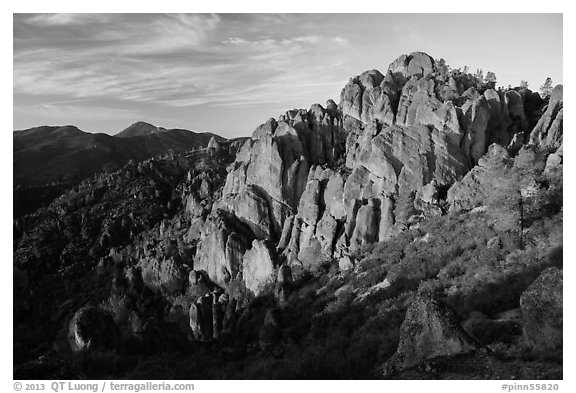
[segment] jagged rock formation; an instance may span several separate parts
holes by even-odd
[[[540,145],[548,147],[552,149],[557,149],[562,150],[563,142],[563,135],[562,131],[563,119],[563,85],[558,85],[553,90],[550,97],[547,109],[546,110],[530,134],[530,142]]]
[[[23,297],[17,319],[28,323],[17,343],[45,334],[35,327],[49,319],[58,325],[24,349],[16,347],[19,359],[33,359],[31,352],[52,339],[78,351],[106,349],[111,345],[81,324],[89,314],[105,335],[119,341],[117,352],[138,355],[180,350],[193,358],[194,376],[207,368],[196,356],[215,356],[214,360],[230,362],[229,373],[248,373],[267,356],[276,357],[274,378],[307,375],[335,377],[374,376],[363,364],[350,368],[353,359],[370,359],[372,365],[387,361],[387,371],[414,372],[417,364],[450,361],[484,356],[459,325],[455,315],[462,319],[469,335],[492,350],[518,349],[521,329],[533,347],[558,348],[561,325],[561,274],[550,270],[525,290],[541,270],[556,265],[561,248],[562,194],[562,87],[556,87],[544,116],[539,118],[544,102],[527,89],[499,90],[420,52],[398,57],[384,73],[372,69],[352,78],[342,91],[340,101],[287,112],[257,127],[250,139],[229,141],[213,138],[205,149],[172,154],[129,165],[72,189],[44,210],[15,221],[16,289]],[[75,313],[87,300],[74,294],[84,287],[96,309]],[[525,316],[511,319],[500,314],[521,308]],[[294,362],[293,353],[307,360],[306,367]]]
[[[450,205],[451,209],[472,208],[478,203],[485,201],[493,189],[504,186],[508,184],[506,180],[493,175],[495,172],[511,166],[512,164],[508,151],[502,146],[497,144],[492,144],[485,156],[481,158],[476,166],[460,181],[455,183],[448,191],[447,196],[447,200]]]
[[[225,289],[231,281],[236,279],[242,270],[243,256],[250,247],[251,241],[253,237],[250,230],[247,226],[236,220],[229,213],[219,210],[212,215],[206,221],[201,234],[197,251],[194,260],[194,269],[198,271],[202,271],[206,272],[211,281]]]
[[[339,106],[330,100],[325,108],[316,104],[309,109],[288,111],[277,120],[271,119],[257,128],[238,153],[236,161],[230,167],[219,208],[231,212],[234,218],[250,228],[249,244],[253,238],[272,241],[289,263],[311,268],[331,259],[359,252],[364,246],[383,240],[415,224],[425,216],[442,214],[440,204],[447,189],[460,180],[479,162],[484,165],[483,156],[494,142],[506,147],[510,142],[523,140],[529,124],[524,108],[525,97],[531,97],[529,92],[480,90],[477,80],[459,72],[445,73],[428,54],[417,52],[401,56],[390,65],[385,75],[376,70],[369,70],[351,79],[342,91]],[[211,279],[222,282],[215,269],[208,268]],[[211,255],[210,247],[200,241],[202,254]],[[334,164],[345,153],[345,166]],[[240,248],[239,255],[247,251],[248,246]],[[454,205],[454,189],[449,201]],[[426,197],[430,192],[435,193],[436,198]],[[342,144],[345,137],[346,141],[344,152]]]
[[[245,284],[255,293],[259,292],[260,281],[271,275],[272,266],[257,248],[250,247],[254,239],[278,242],[282,236],[282,230],[288,218],[297,210],[301,196],[305,188],[310,166],[334,162],[341,153],[344,141],[340,122],[334,102],[329,101],[326,109],[316,103],[308,111],[300,110],[288,111],[277,120],[272,119],[255,130],[252,138],[246,141],[237,154],[236,161],[229,168],[222,198],[212,210],[200,239],[194,265],[199,269],[206,270],[210,279],[219,285],[226,286],[228,280],[235,278],[244,267],[249,273],[244,275]],[[255,268],[257,260],[266,265],[266,269]],[[227,214],[228,220],[218,219]],[[243,255],[250,250],[250,254],[244,259]],[[237,230],[229,229],[236,226]]]
[[[209,341],[218,339],[223,332],[230,329],[235,320],[237,303],[234,299],[230,300],[226,294],[222,294],[218,292],[212,292],[200,297],[190,306],[189,315],[189,325],[192,331],[194,338],[199,341]]]

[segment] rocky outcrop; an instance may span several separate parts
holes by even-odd
[[[393,73],[399,73],[407,77],[410,77],[414,75],[423,76],[427,76],[435,71],[435,61],[428,54],[421,52],[414,52],[409,55],[403,55],[399,57],[389,66],[388,70]]]
[[[213,151],[218,152],[222,150],[222,146],[221,145],[215,137],[213,136],[210,140],[207,146],[208,149]]]
[[[281,305],[287,301],[292,289],[293,279],[291,269],[287,264],[282,264],[278,269],[276,281],[276,288],[275,290],[278,301]]]
[[[548,147],[555,150],[559,148],[563,145],[563,85],[557,85],[553,90],[550,97],[547,109],[541,117],[537,124],[532,131],[530,135],[530,143],[536,144],[542,146]]]
[[[355,178],[354,171],[368,172],[365,176],[369,179],[371,186],[362,188],[363,193],[367,198],[370,191],[378,197],[378,192],[385,193],[394,193],[418,189],[435,178],[438,183],[448,185],[461,178],[468,170],[467,160],[460,148],[461,135],[421,125],[407,127],[391,126],[384,128],[374,137],[364,133],[349,150],[346,165],[354,170],[350,177]]]
[[[208,218],[202,232],[196,254],[194,260],[194,270],[199,271],[203,271],[209,276],[210,280],[222,288],[227,288],[229,282],[237,277],[242,269],[242,263],[244,254],[249,248],[254,236],[251,230],[247,226],[236,219],[230,214],[221,210],[217,210],[213,215]]]
[[[563,271],[554,267],[550,267],[543,271],[540,275],[521,296],[520,303],[524,324],[524,333],[527,340],[530,344],[542,349],[556,349],[562,347],[563,339]]]
[[[482,96],[475,99],[466,101],[461,108],[462,115],[461,119],[463,127],[466,131],[462,144],[462,148],[466,156],[470,158],[472,164],[475,165],[484,154],[486,149],[488,138],[487,131],[490,118],[490,109],[484,97]]]
[[[274,203],[262,189],[254,185],[248,185],[240,189],[239,193],[232,196],[226,195],[220,202],[220,206],[233,213],[238,219],[249,227],[257,238],[262,239],[272,239],[279,229],[274,226],[273,208]],[[278,207],[282,212],[282,205]],[[280,216],[287,214],[280,212]]]
[[[256,295],[258,295],[265,289],[266,285],[270,285],[273,281],[275,272],[272,257],[268,248],[264,242],[260,240],[254,240],[252,243],[252,247],[249,251],[245,253],[243,260],[243,277],[246,288],[250,290]]]
[[[510,124],[520,120],[519,136],[526,122],[522,95],[514,91],[505,94],[491,89],[479,92],[480,86],[471,76],[439,66],[426,53],[417,52],[395,59],[384,75],[376,70],[369,70],[351,79],[342,91],[339,106],[329,99],[325,107],[315,104],[308,110],[292,110],[259,126],[239,150],[234,163],[229,166],[222,197],[213,207],[206,224],[207,229],[200,235],[194,270],[205,270],[212,281],[224,289],[244,269],[244,285],[258,295],[262,283],[269,279],[273,264],[264,248],[252,243],[254,239],[274,244],[289,264],[312,268],[332,259],[352,255],[369,244],[388,239],[396,233],[417,224],[422,217],[442,214],[442,205],[446,189],[463,178],[474,165],[479,164],[475,174],[452,189],[450,200],[452,207],[461,205],[475,183],[474,177],[494,163],[484,157],[490,143],[507,144],[511,138]],[[342,152],[345,138],[346,168],[336,161]],[[192,199],[188,204],[191,215],[202,210]],[[218,220],[218,211],[226,212],[227,220]],[[234,224],[250,230],[232,230]],[[263,263],[260,273],[257,259]]]
[[[283,224],[287,217],[296,210],[301,196],[304,191],[309,170],[311,165],[331,162],[341,153],[340,146],[343,141],[343,134],[332,102],[329,111],[316,103],[308,110],[290,111],[280,117],[278,122],[270,120],[265,124],[257,128],[252,139],[248,140],[238,154],[235,163],[230,167],[223,193],[225,202],[222,207],[233,212],[241,220],[261,225],[260,218],[270,220],[270,229],[261,228],[264,232],[268,232],[270,238],[278,241],[281,235]],[[258,238],[265,238],[267,234],[257,233]]]
[[[396,353],[392,356],[384,367],[385,372],[391,373],[412,367],[429,359],[444,356],[449,356],[471,352],[477,347],[460,326],[453,311],[443,304],[434,299],[429,295],[418,295],[410,305],[407,311],[405,319],[400,328],[400,339]]]
[[[189,324],[193,334],[194,339],[200,341],[209,341],[216,340],[224,333],[230,330],[235,322],[237,309],[237,302],[233,298],[231,301],[227,295],[216,291],[211,293],[206,294],[198,299],[190,306],[189,313]]]
[[[68,325],[68,342],[73,352],[81,352],[91,350],[114,348],[117,338],[117,332],[112,315],[102,309],[91,306],[85,306],[78,310],[73,316]]]
[[[377,242],[378,240],[379,223],[380,215],[379,209],[374,198],[370,198],[367,204],[360,207],[356,216],[356,221],[350,241],[350,249],[352,252],[359,251],[363,246]]]
[[[282,241],[278,246],[287,257],[288,261],[298,260],[307,265],[315,265],[332,257],[334,246],[342,220],[346,216],[344,197],[344,178],[343,174],[334,170],[318,166],[311,169],[306,188],[300,200],[297,214],[290,222],[290,229],[286,228]]]
[[[495,173],[501,173],[512,166],[513,162],[505,148],[497,144],[492,144],[485,155],[478,161],[478,165],[473,168],[462,180],[453,184],[448,191],[447,198],[451,210],[470,209],[478,205],[486,202],[489,194],[493,189],[508,184],[507,180],[495,175]]]
[[[406,81],[406,77],[401,74],[390,71],[384,76],[378,70],[369,70],[350,80],[341,92],[340,101],[342,116],[360,121],[367,124],[377,120],[384,124],[393,124],[395,120],[395,116],[398,104],[399,95],[403,85]]]
[[[257,239],[288,244],[288,232],[292,230],[293,216],[298,208],[302,207],[298,219],[314,226],[318,220],[318,204],[300,205],[301,197],[305,190],[311,165],[333,162],[342,151],[343,137],[338,108],[333,101],[328,101],[326,109],[317,103],[308,110],[295,110],[287,112],[277,120],[271,119],[256,129],[251,139],[247,140],[238,152],[236,160],[228,169],[228,174],[222,197],[211,213],[200,237],[195,262],[195,270],[205,270],[212,281],[223,288],[238,275],[239,270],[245,269],[245,282],[248,288],[257,294],[271,273],[273,267],[268,250],[259,243],[255,244],[252,251],[245,256],[253,240]],[[305,201],[315,196],[305,196]]]
[[[521,128],[517,132],[527,132],[529,125],[524,109],[524,101],[520,93],[514,90],[510,90],[505,93],[505,101],[507,105],[508,114],[512,122],[517,122]]]
[[[487,146],[493,143],[497,143],[503,146],[507,146],[510,142],[514,131],[509,131],[508,129],[510,121],[509,117],[508,108],[503,93],[492,89],[487,89],[483,95],[486,101],[488,107],[489,113],[487,128],[486,140]]]
[[[183,264],[181,258],[177,255],[173,255],[162,259],[155,257],[142,258],[138,265],[142,271],[142,278],[145,285],[154,290],[171,294],[182,293],[188,280],[189,272]]]

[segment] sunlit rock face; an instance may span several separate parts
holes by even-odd
[[[446,191],[477,165],[493,143],[506,146],[513,141],[520,148],[528,122],[523,101],[531,97],[530,92],[510,90],[505,93],[485,86],[468,74],[450,71],[442,62],[438,63],[425,53],[415,52],[400,57],[391,63],[385,73],[372,69],[351,78],[341,92],[339,105],[329,100],[325,107],[315,103],[309,110],[292,110],[259,126],[239,150],[234,163],[230,165],[222,197],[215,206],[229,213],[232,218],[250,229],[250,238],[270,241],[290,263],[312,267],[334,258],[360,252],[365,246],[387,239],[427,216],[442,214],[441,203],[446,197]],[[562,96],[556,91],[553,96],[548,125],[539,124],[539,128],[550,128],[558,111]],[[211,263],[234,269],[250,246],[250,240],[247,246],[237,246],[237,260]],[[206,253],[217,243],[207,237],[199,242],[199,250]],[[223,269],[210,267],[211,275]],[[545,138],[558,141],[557,135]]]
[[[563,142],[563,85],[557,85],[553,90],[550,97],[548,107],[530,134],[530,142],[536,144],[554,149],[558,149],[562,150]]]

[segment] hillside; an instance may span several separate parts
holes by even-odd
[[[222,137],[209,133],[196,133],[186,130],[175,129],[154,133],[143,133],[141,125],[148,123],[139,122],[126,129],[128,133],[121,137],[84,132],[73,126],[55,127],[46,126],[13,132],[14,198],[14,218],[44,206],[70,186],[76,185],[83,179],[102,171],[112,171],[121,167],[131,160],[138,162],[157,155],[205,148],[212,137],[225,141]]]
[[[421,51],[398,57],[383,73],[374,69],[352,77],[342,90],[338,104],[332,100],[303,109],[292,109],[258,126],[250,138],[231,141],[211,139],[206,150],[156,157],[85,181],[52,201],[51,205],[16,220],[14,228],[14,378],[247,379],[562,379],[563,279],[563,89],[559,84],[545,100],[526,88],[500,89],[459,70],[452,70]],[[165,131],[116,140],[134,141],[173,134]]]
[[[161,133],[140,134],[129,138],[118,138],[101,133],[95,134],[84,132],[72,126],[58,127],[49,127],[45,126],[14,132],[14,184],[45,184],[53,182],[74,179],[82,179],[104,169],[104,165],[108,164],[112,167],[117,168],[125,164],[131,159],[139,161],[172,150],[176,152],[205,147],[214,134],[204,133],[200,134],[185,130],[166,130]]]

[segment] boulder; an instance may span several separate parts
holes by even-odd
[[[68,325],[68,341],[73,352],[81,352],[89,350],[109,349],[114,348],[117,338],[117,330],[114,321],[113,316],[109,313],[99,308],[91,306],[85,306],[78,310],[73,316]]]
[[[563,160],[563,156],[561,154],[553,153],[548,156],[546,163],[545,170],[546,173],[554,170],[558,168],[562,165]]]
[[[451,356],[470,352],[476,350],[476,345],[460,326],[453,311],[448,307],[427,294],[420,294],[413,300],[408,309],[404,320],[400,328],[400,337],[397,351],[387,363],[384,369],[388,372],[395,372],[412,367],[429,359],[444,356]]]
[[[409,63],[407,68],[408,76],[417,75],[426,76],[432,73],[435,69],[434,65],[435,65],[434,59],[427,54],[423,52],[414,52],[410,54],[410,58]]]
[[[434,59],[424,52],[414,52],[409,55],[403,55],[394,60],[388,67],[389,72],[402,74],[407,77],[415,75],[420,76],[426,76],[435,71],[435,64]]]
[[[527,341],[536,347],[544,349],[554,349],[561,348],[563,343],[563,271],[554,267],[550,267],[543,271],[537,279],[531,284],[527,290],[522,293],[520,300],[520,304],[522,311],[524,326],[524,333]]]
[[[354,264],[352,260],[349,256],[344,256],[338,260],[339,270],[342,272],[348,271],[353,269],[354,268]]]

